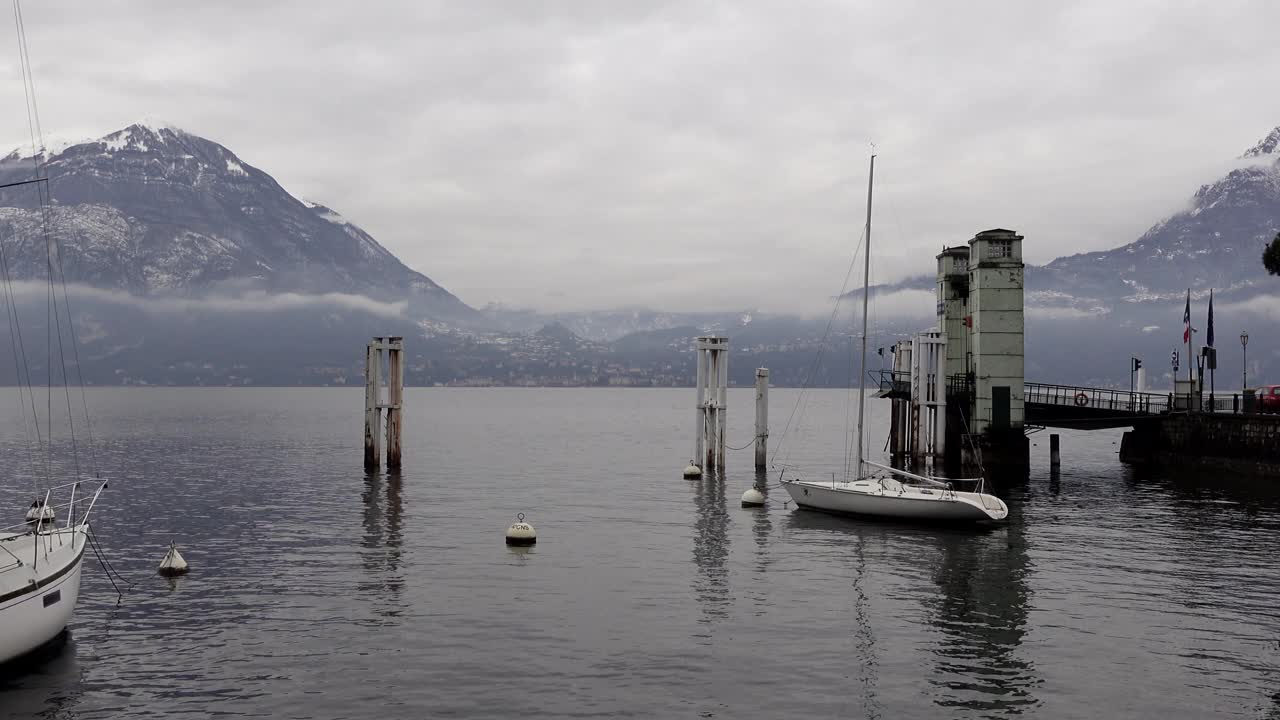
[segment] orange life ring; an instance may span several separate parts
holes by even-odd
[[[1089,402],[1089,398],[1086,393],[1080,392],[1075,395],[1075,405],[1082,407],[1087,406]]]

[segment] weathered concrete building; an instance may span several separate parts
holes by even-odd
[[[970,431],[977,434],[1015,429],[1021,435],[1024,419],[1024,269],[1021,244],[1023,237],[1010,230],[996,229],[979,233],[969,242],[970,316],[969,340],[973,358],[974,411]]]
[[[970,370],[970,358],[969,335],[967,326],[969,291],[969,266],[970,248],[966,246],[946,248],[938,255],[937,292],[938,328],[947,336],[946,373],[948,377],[966,375]]]

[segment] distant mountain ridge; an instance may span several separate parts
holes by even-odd
[[[847,386],[853,377],[851,303],[835,317],[805,318],[761,312],[664,312],[641,308],[553,313],[490,306],[475,311],[425,276],[407,267],[365,232],[332,208],[292,196],[270,176],[220,145],[171,127],[137,124],[95,140],[67,143],[45,151],[52,195],[52,231],[62,249],[64,268],[72,287],[86,379],[101,384],[341,384],[361,381],[365,344],[371,335],[403,334],[410,346],[406,371],[412,384],[514,385],[533,384],[609,385],[692,384],[692,337],[706,333],[727,334],[733,349],[732,383],[751,384],[755,367],[769,367],[777,384]],[[1242,166],[1197,191],[1188,209],[1159,222],[1133,243],[1103,252],[1074,255],[1027,268],[1027,377],[1034,380],[1089,384],[1126,383],[1130,356],[1146,359],[1153,385],[1169,381],[1163,360],[1181,347],[1182,295],[1190,286],[1195,299],[1217,289],[1217,333],[1226,339],[1247,328],[1254,332],[1248,355],[1250,383],[1280,369],[1280,343],[1262,331],[1280,284],[1261,269],[1260,252],[1280,222],[1280,127],[1243,153]],[[0,189],[0,234],[12,277],[44,280],[47,262],[33,188]],[[934,277],[925,275],[875,289],[879,294],[908,288],[925,292],[899,298],[903,312],[880,313],[871,333],[876,348],[932,325]],[[23,322],[40,338],[46,309],[41,286],[22,289]],[[28,152],[0,157],[0,184],[30,178],[35,167]],[[1221,366],[1243,369],[1239,348],[1220,342]],[[1197,328],[1204,321],[1204,303],[1192,299]],[[13,380],[12,371],[0,366],[0,382]]]
[[[1165,299],[1189,289],[1206,291],[1211,288],[1235,294],[1271,284],[1260,260],[1264,247],[1280,229],[1280,126],[1239,157],[1251,164],[1231,170],[1225,177],[1199,188],[1192,199],[1190,207],[1155,224],[1137,240],[1119,248],[1058,258],[1044,266],[1034,284],[1050,289],[1073,294],[1138,301]]]
[[[344,292],[385,300],[408,300],[427,315],[466,319],[477,319],[479,314],[422,273],[410,269],[362,229],[329,208],[295,198],[265,172],[242,160],[225,146],[173,127],[138,123],[91,141],[72,143],[42,153],[53,203],[50,228],[61,246],[63,266],[69,281],[138,294],[197,294],[223,288],[309,293]],[[45,251],[39,228],[37,193],[30,187],[0,190],[0,221],[18,241],[9,251],[10,273],[16,279],[45,277]],[[0,160],[0,184],[33,177],[34,160],[17,150]]]
[[[1028,305],[1094,307],[1113,302],[1137,303],[1176,300],[1190,288],[1194,296],[1207,295],[1210,288],[1226,298],[1241,298],[1280,288],[1261,265],[1262,250],[1280,229],[1280,127],[1276,128],[1238,158],[1249,163],[1198,189],[1187,208],[1152,225],[1139,239],[1117,248],[1059,257],[1044,265],[1026,265],[1026,285]],[[923,275],[872,288],[874,294],[906,289],[932,290],[936,281],[934,275]],[[861,293],[860,287],[845,296],[852,297]]]

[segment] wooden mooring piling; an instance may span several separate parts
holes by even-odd
[[[760,471],[765,470],[767,465],[768,409],[769,370],[765,368],[757,368],[755,375],[756,379],[755,398],[755,470]]]
[[[702,463],[701,469],[704,473],[724,469],[727,395],[729,338],[721,336],[705,336],[696,338],[697,384],[697,431],[695,439],[695,462]]]
[[[377,471],[381,465],[380,455],[382,411],[386,410],[387,469],[392,470],[399,469],[401,464],[402,407],[403,401],[403,338],[399,336],[375,337],[367,346],[365,376],[366,383],[365,394],[364,465],[366,471]],[[387,402],[383,403],[381,395],[383,360],[384,351],[387,358]]]

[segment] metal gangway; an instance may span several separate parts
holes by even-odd
[[[1024,382],[1024,422],[1030,426],[1089,429],[1129,427],[1171,412],[1193,411],[1219,413],[1239,413],[1244,411],[1240,395],[1212,396],[1204,393],[1191,397],[1169,393],[1155,393],[1051,383]],[[908,373],[881,371],[879,379],[879,397],[908,397],[911,390]],[[961,375],[947,377],[948,404],[965,401],[972,397],[973,386],[969,377]]]

